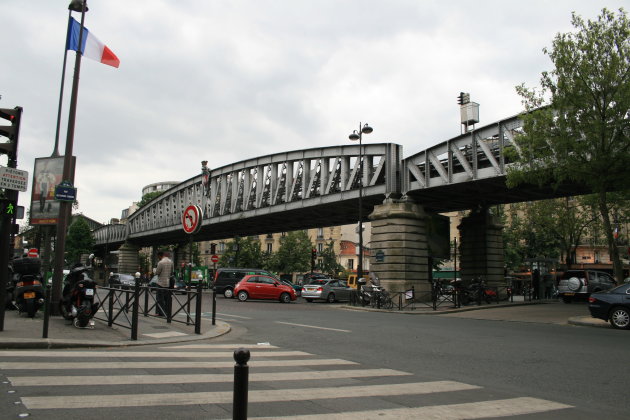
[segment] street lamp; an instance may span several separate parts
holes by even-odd
[[[359,212],[358,216],[359,254],[357,268],[357,279],[361,279],[363,276],[363,237],[362,214],[362,205],[363,173],[362,134],[371,134],[373,130],[366,122],[363,126],[360,122],[359,127],[359,131],[355,130],[349,135],[349,139],[353,141],[359,140]]]

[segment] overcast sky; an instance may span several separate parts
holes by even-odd
[[[456,98],[460,91],[470,92],[472,100],[480,104],[480,126],[517,114],[523,109],[515,85],[537,86],[542,71],[551,69],[550,59],[541,52],[558,32],[569,32],[572,10],[586,19],[596,19],[603,7],[613,10],[630,7],[630,0],[477,1],[373,0],[89,0],[85,26],[114,52],[122,62],[118,69],[87,59],[82,59],[74,149],[77,165],[75,182],[80,213],[100,222],[108,221],[141,197],[142,186],[161,181],[182,181],[200,173],[200,160],[208,160],[211,169],[258,156],[306,148],[349,144],[348,135],[364,121],[375,129],[363,142],[394,142],[402,145],[405,157],[460,134],[459,110]],[[0,74],[0,108],[24,107],[17,168],[29,171],[29,192],[20,193],[20,205],[29,206],[34,158],[50,156],[53,151],[69,0],[0,1],[0,32],[4,41]],[[59,153],[64,153],[75,52],[69,51]],[[6,157],[0,157],[0,165],[6,166]]]

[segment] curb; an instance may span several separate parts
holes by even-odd
[[[581,326],[595,327],[612,329],[609,323],[605,322],[605,321],[594,318],[582,317],[572,317],[568,319],[568,323],[572,325]]]
[[[133,341],[130,339],[123,341],[98,341],[94,340],[90,341],[70,339],[42,339],[3,338],[0,342],[0,348],[7,349],[48,349],[71,348],[131,347],[147,345],[155,345],[170,344],[204,340],[219,337],[228,333],[231,331],[231,326],[225,322],[217,321],[216,325],[208,332],[198,335],[197,334],[159,339],[149,339],[141,341]]]
[[[392,313],[392,314],[415,315],[440,315],[489,309],[511,307],[546,304],[551,302],[541,301],[530,302],[503,303],[499,304],[474,305],[457,308],[450,307],[440,308],[433,310],[431,306],[425,306],[418,307],[414,310],[395,310],[379,309],[368,307],[344,305],[340,307],[342,309],[360,311]]]

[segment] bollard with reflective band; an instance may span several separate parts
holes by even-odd
[[[236,362],[234,369],[234,382],[233,405],[233,420],[247,420],[248,389],[248,381],[249,367],[247,364],[250,358],[250,350],[243,348],[239,348],[234,351],[234,358]]]

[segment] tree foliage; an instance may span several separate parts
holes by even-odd
[[[138,203],[138,208],[141,208],[155,198],[161,195],[164,191],[154,191],[143,195],[141,199]]]
[[[308,235],[305,231],[289,232],[280,239],[280,248],[272,257],[269,268],[280,273],[286,273],[305,272],[310,270],[310,265],[311,251],[313,246]]]
[[[255,238],[248,237],[244,238],[237,237],[232,241],[226,243],[225,251],[222,256],[219,263],[223,267],[263,268],[264,264],[264,259],[259,240]]]
[[[324,248],[320,254],[321,263],[318,268],[324,273],[332,276],[337,277],[339,272],[343,271],[343,266],[340,265],[337,260],[337,257],[334,251],[334,244],[331,240]]]
[[[585,21],[574,13],[571,20],[576,32],[556,34],[551,47],[543,50],[550,58],[554,66],[553,71],[541,73],[540,89],[529,89],[522,85],[516,88],[525,106],[523,133],[516,139],[519,150],[518,162],[508,170],[508,185],[513,186],[522,183],[533,183],[551,185],[570,183],[581,185],[596,194],[598,208],[617,277],[621,279],[621,265],[618,249],[613,238],[613,228],[609,214],[608,193],[614,190],[630,189],[630,180],[627,169],[630,165],[630,22],[623,8],[616,14],[604,9],[598,19]]]
[[[66,261],[70,264],[80,262],[80,258],[82,254],[88,254],[92,253],[94,246],[94,240],[87,221],[82,217],[76,217],[73,223],[70,225],[66,239],[65,250]]]

